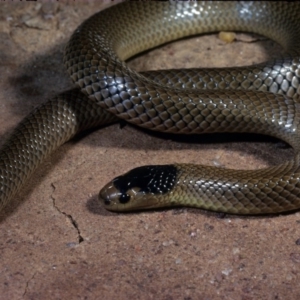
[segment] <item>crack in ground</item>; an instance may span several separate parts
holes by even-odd
[[[69,219],[69,220],[77,232],[78,238],[78,242],[79,244],[83,242],[84,240],[80,232],[79,227],[77,223],[73,217],[71,216],[73,215],[68,214],[65,212],[60,210],[56,204],[55,199],[51,194],[52,202],[53,200],[53,205],[58,212],[62,214]],[[56,189],[53,183],[51,185],[53,189],[53,193]]]
[[[26,294],[29,286],[30,281],[34,279],[34,278],[37,273],[38,272],[34,272],[34,273],[31,277],[26,283],[25,289],[23,294],[23,298]]]

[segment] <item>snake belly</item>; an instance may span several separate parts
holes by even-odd
[[[63,93],[43,104],[23,120],[0,150],[0,208],[4,207],[19,190],[45,157],[81,130],[114,122],[121,119],[138,126],[152,130],[183,134],[223,132],[252,132],[274,136],[288,142],[295,149],[295,157],[289,161],[274,167],[254,171],[232,170],[203,166],[178,164],[161,166],[147,166],[135,169],[115,179],[104,187],[99,194],[107,209],[118,211],[171,206],[190,206],[238,214],[266,214],[300,209],[300,175],[299,164],[300,136],[298,130],[300,120],[299,97],[300,92],[299,81],[300,74],[299,59],[300,29],[298,22],[300,15],[300,4],[296,2],[206,2],[124,2],[94,15],[79,26],[66,46],[64,62],[71,77],[78,89]],[[174,70],[157,71],[138,73],[128,67],[124,61],[133,55],[167,42],[191,35],[219,31],[241,31],[258,33],[276,41],[286,50],[286,55],[266,63],[239,68]]]

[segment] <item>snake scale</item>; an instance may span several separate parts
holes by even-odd
[[[199,165],[181,164],[140,167],[114,179],[100,191],[99,196],[107,209],[117,211],[173,206],[190,206],[236,214],[265,214],[296,210],[300,208],[300,170],[299,166],[300,136],[299,132],[300,116],[299,94],[300,60],[300,4],[296,2],[208,2],[124,2],[94,15],[79,26],[72,36],[65,49],[64,62],[69,73],[77,88],[63,93],[39,106],[21,122],[0,150],[0,208],[4,207],[19,190],[44,158],[79,132],[86,129],[115,122],[120,119],[151,130],[182,134],[224,132],[253,132],[277,137],[289,143],[295,149],[295,155],[291,160],[273,167],[257,170],[231,170]],[[269,62],[240,68],[173,70],[138,73],[128,67],[124,61],[136,54],[164,43],[190,35],[219,31],[235,31],[254,32],[265,36],[279,43],[285,50],[285,55]]]

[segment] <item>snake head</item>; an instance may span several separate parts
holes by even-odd
[[[123,175],[117,177],[103,187],[99,193],[99,200],[104,202],[106,209],[113,211],[118,211],[139,210],[148,209],[166,206],[166,201],[167,195],[173,188],[176,182],[177,174],[177,168],[173,165],[150,165],[136,168]]]

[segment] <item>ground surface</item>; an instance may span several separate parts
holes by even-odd
[[[223,138],[221,143],[215,138],[177,139],[173,137],[150,134],[130,126],[113,125],[90,133],[68,143],[56,151],[38,170],[27,185],[0,217],[0,299],[118,299],[300,299],[300,257],[300,213],[271,217],[242,217],[224,216],[195,209],[177,209],[127,214],[108,213],[97,201],[97,195],[100,188],[114,177],[134,167],[146,164],[160,164],[177,162],[196,163],[226,167],[252,169],[268,166],[286,159],[292,155],[291,149],[282,149],[273,140],[263,137],[250,142],[237,136]],[[76,1],[44,3],[7,2],[0,3],[0,142],[2,143],[19,121],[39,103],[72,86],[62,63],[64,45],[75,28],[86,18],[111,3],[89,2],[83,5]],[[130,62],[137,70],[168,68],[244,65],[263,61],[281,49],[272,42],[242,35],[233,44],[225,44],[215,35],[208,35],[176,42],[143,55]]]

